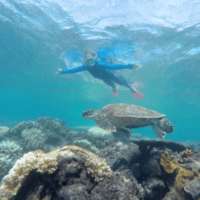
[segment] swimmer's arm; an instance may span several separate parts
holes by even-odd
[[[114,70],[125,69],[137,69],[141,68],[141,66],[137,64],[134,63],[125,65],[126,64],[112,64],[103,62],[99,62],[98,65],[99,68],[103,69],[107,68],[106,69]]]
[[[103,62],[99,62],[98,65],[99,68],[103,69],[107,68],[106,69],[114,70],[125,69],[129,69],[127,68],[131,69],[131,64],[126,65],[122,64],[112,64]]]
[[[80,72],[86,70],[87,70],[87,66],[83,65],[81,66],[69,69],[63,70],[62,69],[60,74],[68,74]]]

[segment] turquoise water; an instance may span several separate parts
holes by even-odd
[[[176,122],[174,133],[167,135],[166,139],[177,141],[184,141],[195,142],[200,141],[199,127],[200,115],[200,55],[199,51],[200,45],[200,30],[198,9],[199,5],[180,1],[175,5],[156,3],[156,1],[127,2],[115,1],[111,4],[101,1],[92,3],[85,1],[70,2],[56,1],[13,1],[3,0],[0,4],[0,95],[1,108],[0,113],[0,125],[13,127],[22,121],[35,120],[39,117],[47,116],[57,118],[65,121],[67,127],[95,126],[95,121],[82,118],[81,112],[87,109],[100,109],[107,104],[120,103],[134,104],[155,110],[166,115],[167,119]],[[117,71],[131,83],[137,81],[143,84],[137,88],[145,97],[137,101],[126,88],[120,86],[118,93],[118,98],[111,95],[111,89],[100,81],[93,78],[88,72],[68,75],[54,75],[58,68],[66,69],[80,65],[82,61],[82,54],[86,48],[91,48],[97,51],[101,59],[106,59],[115,63],[122,63],[126,64],[135,61],[143,67],[139,70],[123,70]],[[143,137],[156,138],[151,127],[136,129],[132,129],[132,133],[140,133]],[[164,14],[154,12],[161,7]],[[149,7],[148,11],[144,14],[143,9]],[[107,12],[101,9],[106,6]]]

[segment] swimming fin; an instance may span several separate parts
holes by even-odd
[[[118,94],[113,92],[112,91],[112,95],[114,95],[114,96],[118,97]]]
[[[140,93],[136,91],[135,93],[132,93],[135,98],[139,100],[139,99],[143,98],[143,95]]]

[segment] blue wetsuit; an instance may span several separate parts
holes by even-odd
[[[103,62],[95,62],[95,65],[91,67],[86,65],[84,65],[74,68],[63,70],[62,69],[62,74],[66,74],[75,73],[87,70],[90,74],[94,76],[95,78],[103,80],[106,84],[112,87],[114,92],[116,92],[116,87],[115,83],[128,87],[132,92],[134,92],[133,88],[129,85],[125,79],[120,76],[118,76],[111,72],[110,70],[128,69],[128,68],[131,69],[131,64],[126,65],[120,64],[111,64]]]

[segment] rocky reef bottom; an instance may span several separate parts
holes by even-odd
[[[192,155],[191,150],[186,149],[184,144],[167,141],[155,140],[131,140],[131,144],[117,147],[115,146],[109,146],[101,150],[96,154],[77,146],[71,145],[60,148],[62,149],[55,150],[46,154],[41,151],[30,152],[26,154],[18,161],[10,171],[8,175],[3,178],[3,184],[0,189],[0,195],[3,200],[60,200],[101,200],[105,199],[128,200],[183,200],[198,200],[200,197],[199,186],[200,188],[200,153]],[[34,155],[34,159],[30,157]]]
[[[154,139],[142,139],[137,135],[130,137],[130,132],[121,132],[111,133],[102,131],[94,127],[87,131],[79,130],[71,130],[63,125],[63,122],[49,118],[41,118],[34,122],[24,122],[9,130],[3,126],[2,131],[2,138],[6,137],[7,142],[3,141],[0,151],[2,157],[0,160],[0,168],[5,170],[1,172],[4,175],[0,189],[0,199],[5,200],[200,200],[200,153],[188,150],[189,146],[183,143],[174,142],[166,140]],[[10,163],[7,168],[3,167],[5,163]],[[8,175],[4,173],[10,168]],[[37,138],[39,142],[34,143]],[[59,148],[54,148],[59,145]]]

